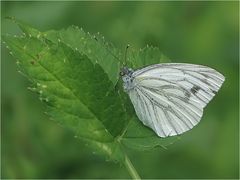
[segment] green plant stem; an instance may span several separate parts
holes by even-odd
[[[127,155],[125,155],[125,157],[124,164],[129,173],[132,178],[132,179],[136,179],[140,180],[141,179],[133,165]]]

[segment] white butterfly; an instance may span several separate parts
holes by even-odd
[[[214,96],[220,88],[225,79],[223,75],[211,68],[205,66],[181,63],[163,63],[149,66],[135,71],[126,67],[122,68],[121,73],[123,81],[124,90],[128,93],[137,115],[144,125],[148,126],[156,132],[158,136],[163,137],[178,135],[183,133],[193,128],[197,124],[199,123],[203,113],[203,109]]]

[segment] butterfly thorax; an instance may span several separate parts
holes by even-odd
[[[125,67],[124,66],[121,70],[120,74],[122,78],[123,82],[123,87],[126,92],[129,92],[132,88],[133,90],[134,85],[133,84],[133,80],[134,78],[132,76],[134,71],[130,68]]]

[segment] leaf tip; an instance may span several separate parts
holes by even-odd
[[[6,16],[5,19],[10,20],[14,22],[16,21],[16,18],[13,16]]]

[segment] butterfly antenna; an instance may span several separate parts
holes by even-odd
[[[123,65],[126,66],[127,64],[127,53],[129,47],[130,47],[129,43],[126,47],[125,52],[124,58],[124,62]]]

